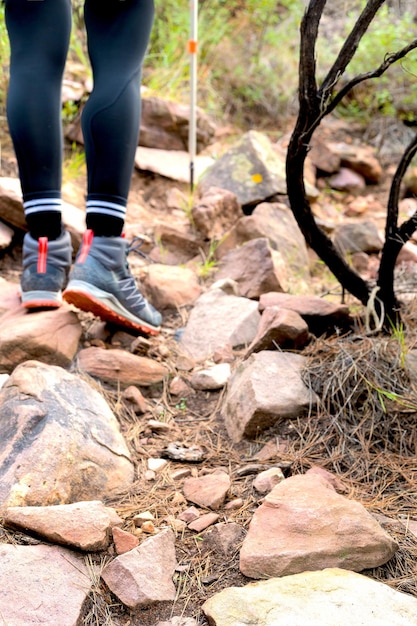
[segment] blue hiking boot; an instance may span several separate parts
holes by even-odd
[[[21,300],[24,307],[30,309],[42,308],[46,309],[59,307],[62,303],[62,291],[66,284],[72,259],[72,247],[71,238],[68,232],[64,232],[59,239],[49,241],[45,236],[36,240],[27,232],[24,238],[23,245],[23,270],[21,278]]]
[[[143,296],[138,289],[134,278],[130,273],[126,258],[129,251],[129,245],[123,237],[95,237],[91,230],[87,230],[84,236],[83,242],[70,275],[68,285],[63,295],[65,301],[84,311],[90,312],[106,321],[150,335],[155,335],[159,333],[162,319],[160,314]]]

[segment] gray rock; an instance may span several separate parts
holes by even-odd
[[[383,242],[374,221],[361,221],[361,222],[347,223],[339,226],[335,229],[334,236],[334,242],[337,248],[344,254],[359,252],[376,253],[382,250]]]
[[[11,626],[27,626],[31,624],[41,624],[45,626],[75,626],[81,616],[83,603],[89,593],[91,582],[84,558],[66,549],[53,546],[42,545],[28,546],[5,544],[0,544],[0,614],[2,623]]]
[[[177,564],[175,553],[175,535],[171,529],[166,529],[144,541],[141,545],[124,554],[120,555],[104,568],[102,575],[103,579],[110,589],[126,606],[133,608],[175,600],[176,591],[172,579]]]
[[[221,187],[234,193],[242,206],[253,206],[277,194],[285,195],[287,190],[285,168],[285,159],[279,156],[266,135],[257,131],[251,130],[246,134],[214,163],[212,167],[204,173],[199,183],[199,188],[203,193],[211,186]],[[317,197],[318,193],[312,186],[307,184],[308,191],[313,197]]]
[[[233,347],[249,345],[255,337],[260,319],[257,302],[248,299],[232,295],[227,295],[222,289],[211,289],[197,300],[193,309],[190,314],[188,321],[180,341],[180,347],[187,355],[197,360],[204,360],[211,356],[216,349],[227,343]]]
[[[417,623],[417,599],[411,596],[397,591],[382,582],[378,582],[362,575],[334,568],[321,571],[312,571],[256,583],[238,588],[228,588],[213,596],[203,604],[203,610],[212,626],[241,626],[254,623],[258,626],[329,626],[410,626]]]
[[[303,383],[301,375],[306,359],[300,355],[285,352],[263,351],[252,355],[238,366],[229,380],[223,411],[226,429],[233,441],[237,442],[244,438],[253,438],[267,428],[279,421],[298,417],[316,405],[317,399],[314,393]]]
[[[101,499],[127,489],[133,482],[134,470],[129,451],[120,432],[118,421],[101,394],[80,378],[56,366],[51,366],[34,361],[29,361],[16,368],[0,391],[0,421],[2,428],[2,436],[0,440],[0,505],[11,506],[42,506]]]

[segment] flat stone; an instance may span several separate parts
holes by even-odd
[[[32,359],[63,367],[69,367],[77,352],[82,331],[81,325],[76,314],[65,305],[54,311],[44,311],[28,313],[24,308],[20,306],[5,313],[0,319],[0,372],[10,373],[17,365]]]
[[[209,474],[199,477],[191,477],[185,480],[183,486],[183,493],[187,500],[203,507],[214,509],[221,507],[224,502],[231,485],[230,477],[224,472],[217,472],[213,474]]]
[[[110,545],[112,528],[118,525],[122,525],[123,521],[112,508],[105,506],[101,501],[88,501],[69,504],[52,506],[10,507],[5,510],[3,520],[7,526],[35,533],[51,542],[86,551],[97,551],[105,549]]]
[[[213,596],[203,604],[203,610],[212,626],[240,626],[244,624],[255,624],[259,626],[362,626],[410,626],[417,623],[417,598],[397,591],[382,583],[363,575],[335,568],[319,571],[311,571],[255,583],[242,587],[230,587]]]
[[[45,626],[75,626],[81,616],[82,607],[91,587],[91,580],[83,557],[63,548],[45,545],[26,546],[1,543],[0,548],[0,613],[2,622],[10,626],[27,626],[31,624],[41,624]]]
[[[153,359],[132,354],[120,349],[112,349],[111,352],[105,349],[97,347],[90,347],[80,351],[78,355],[78,365],[81,370],[86,372],[92,376],[112,385],[119,386],[124,389],[131,385],[148,386],[161,382],[168,375],[168,371],[165,366]]]

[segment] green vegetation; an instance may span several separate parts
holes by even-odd
[[[198,104],[216,118],[243,125],[272,126],[294,113],[297,105],[299,26],[305,4],[296,0],[200,0],[198,32]],[[143,82],[152,92],[186,103],[189,91],[189,59],[188,50],[190,13],[188,1],[179,4],[173,0],[156,1],[156,12],[149,50],[144,69]],[[381,79],[366,82],[354,89],[341,107],[341,113],[366,120],[378,113],[398,117],[412,124],[417,116],[415,104],[417,97],[417,52],[413,51],[402,63],[395,64]],[[379,66],[387,53],[395,51],[411,41],[415,30],[414,16],[397,6],[391,7],[384,4],[362,41],[343,81]],[[325,75],[366,0],[332,0],[326,9],[317,46],[318,72],[319,79]],[[88,68],[82,12],[83,0],[73,0],[74,26],[71,41],[71,56]],[[2,5],[0,13],[0,112],[4,112],[4,104],[7,87],[7,68],[9,52]]]

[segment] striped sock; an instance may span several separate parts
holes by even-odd
[[[86,223],[87,229],[91,229],[96,236],[120,236],[124,227],[126,212],[126,202],[120,198],[113,200],[105,200],[101,198],[97,199],[93,197],[89,196],[86,205]]]
[[[23,203],[26,220],[30,234],[35,239],[42,237],[46,237],[50,240],[58,239],[62,233],[62,201],[60,197],[25,197]]]

